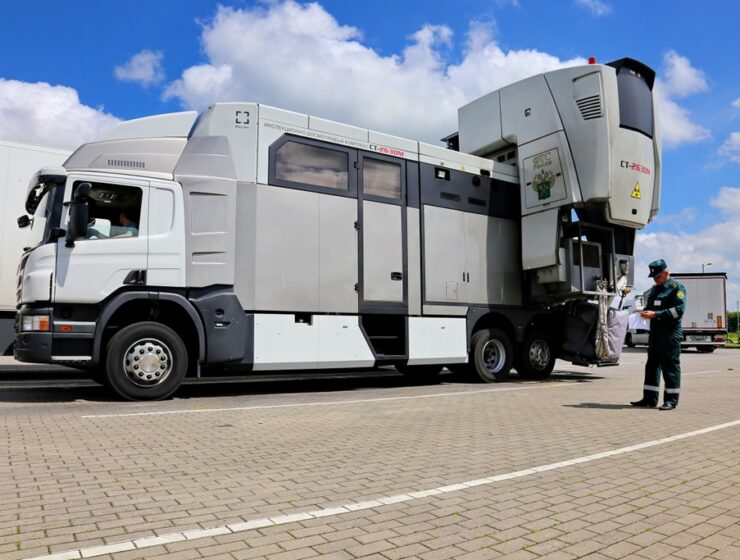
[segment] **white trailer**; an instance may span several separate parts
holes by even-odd
[[[41,169],[31,182],[26,208],[42,241],[22,257],[15,355],[20,361],[77,365],[99,371],[103,380],[126,399],[159,399],[172,394],[186,376],[245,375],[250,372],[289,369],[368,368],[388,363],[409,374],[437,374],[443,366],[465,369],[483,381],[503,380],[513,366],[525,378],[549,376],[557,356],[584,363],[614,363],[614,358],[595,335],[599,311],[587,301],[612,297],[631,286],[635,233],[657,213],[660,187],[660,150],[654,116],[653,71],[635,60],[623,60],[553,71],[510,85],[459,109],[459,131],[447,137],[449,149],[255,103],[217,103],[201,114],[179,113],[129,121],[78,149],[61,167]]]
[[[30,179],[39,168],[46,166],[61,165],[72,152],[65,150],[0,139],[0,355],[11,353],[15,334],[13,326],[17,303],[17,270],[24,248],[34,245],[29,229],[19,230],[16,219],[25,213],[24,204]]]
[[[712,352],[715,348],[725,346],[728,331],[726,286],[727,274],[722,272],[716,273],[671,273],[672,277],[684,284],[687,296],[687,304],[682,320],[683,339],[682,346],[694,346],[699,352]]]

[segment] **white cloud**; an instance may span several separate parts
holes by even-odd
[[[703,72],[693,67],[688,59],[671,50],[664,55],[663,68],[657,80],[654,92],[657,101],[659,125],[664,145],[669,148],[688,143],[696,143],[711,138],[710,131],[694,121],[690,112],[676,103],[673,97],[684,97],[706,91],[709,87]]]
[[[503,51],[493,38],[492,25],[478,22],[471,23],[462,59],[453,63],[446,54],[453,39],[452,31],[444,25],[426,25],[411,36],[408,46],[399,54],[382,55],[362,43],[359,29],[341,24],[319,4],[301,4],[287,0],[249,9],[220,7],[212,20],[203,27],[202,42],[207,62],[185,70],[179,79],[168,86],[164,98],[178,97],[185,107],[200,109],[216,101],[251,100],[384,131],[434,142],[457,128],[456,111],[459,106],[491,90],[531,75],[568,65],[586,63],[584,59],[563,60],[536,50]]]
[[[740,163],[740,132],[732,132],[728,138],[719,149],[719,153],[720,157],[725,158],[737,163]]]
[[[740,188],[724,187],[720,191],[718,195],[711,199],[710,204],[722,213],[740,218]]]
[[[0,78],[0,136],[7,139],[66,148],[75,148],[81,144],[94,138],[117,123],[119,119],[99,108],[93,108],[81,103],[76,89],[63,86],[53,86],[45,82],[31,83]]]
[[[600,0],[574,0],[576,4],[589,10],[590,10],[593,15],[598,17],[606,15],[611,13],[612,9],[611,5],[607,3]]]
[[[668,96],[676,97],[683,97],[706,91],[708,90],[709,86],[704,72],[699,69],[693,67],[689,59],[680,55],[676,51],[670,50],[664,56],[664,67],[662,79],[663,86]]]
[[[318,3],[299,4],[293,0],[284,0],[248,9],[220,7],[211,21],[203,26],[202,43],[207,62],[187,68],[165,91],[164,98],[179,98],[185,107],[201,109],[216,101],[256,101],[400,135],[434,142],[457,128],[456,111],[459,106],[488,92],[528,76],[565,66],[586,63],[584,58],[564,60],[537,50],[503,50],[494,38],[494,23],[472,22],[466,35],[463,57],[452,62],[448,53],[453,41],[453,32],[445,25],[426,25],[411,36],[408,46],[400,53],[383,56],[364,44],[358,28],[341,24]],[[668,147],[710,139],[710,131],[695,122],[689,111],[673,99],[705,91],[707,83],[703,73],[693,67],[688,59],[670,50],[664,57],[665,80],[657,82],[656,91],[663,142]]]
[[[144,87],[164,81],[164,74],[162,66],[163,52],[157,51],[143,50],[133,56],[123,65],[114,67],[114,74],[119,80],[137,82]]]
[[[699,231],[691,233],[681,231],[673,232],[657,231],[652,233],[650,225],[642,232],[638,232],[636,244],[636,268],[635,283],[636,293],[641,293],[653,284],[647,277],[647,264],[658,258],[664,258],[672,272],[701,272],[702,263],[712,263],[707,271],[728,272],[728,303],[740,299],[740,236],[733,234],[740,230],[740,187],[723,187],[710,203],[717,211],[713,224]]]
[[[740,98],[738,98],[731,102],[732,107],[740,109]]]
[[[695,220],[697,213],[696,208],[688,207],[675,214],[659,214],[655,219],[655,223],[664,225],[671,224],[678,224],[678,225],[690,223]]]

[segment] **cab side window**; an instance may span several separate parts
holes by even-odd
[[[143,193],[141,188],[135,187],[101,183],[92,183],[92,192],[88,202],[89,210],[89,219],[86,239],[101,239],[138,237]],[[75,189],[83,181],[79,181],[74,184]]]

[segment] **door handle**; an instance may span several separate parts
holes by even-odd
[[[398,281],[402,280],[403,278],[403,274],[400,272],[391,272],[391,280]]]

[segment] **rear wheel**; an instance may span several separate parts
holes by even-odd
[[[550,375],[554,367],[556,357],[551,338],[544,330],[534,330],[526,335],[521,348],[521,352],[517,359],[516,368],[520,376],[525,379],[533,379],[537,380],[544,379]]]
[[[504,331],[496,328],[491,328],[478,331],[473,336],[471,342],[471,359],[477,379],[484,382],[499,382],[505,380],[512,366],[513,360],[513,347],[510,339]]]
[[[183,341],[171,328],[157,322],[142,322],[123,328],[112,337],[107,347],[106,366],[106,377],[107,385],[124,398],[130,400],[158,400],[167,398],[179,387],[185,377],[188,367],[188,353]]]

